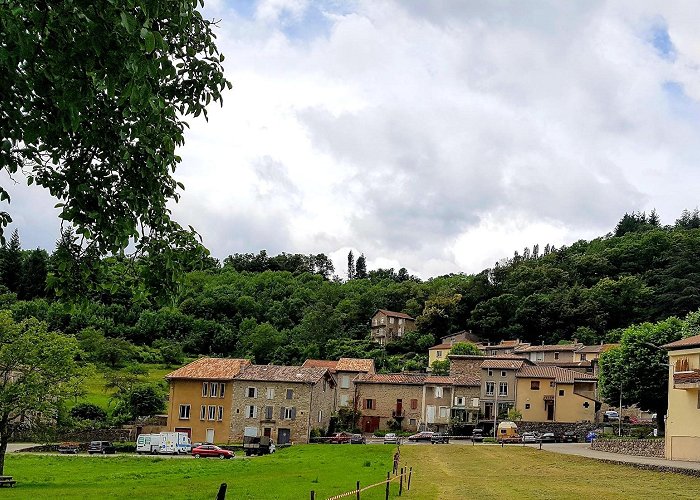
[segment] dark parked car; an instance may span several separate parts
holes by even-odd
[[[572,431],[568,431],[563,434],[561,441],[565,443],[570,442],[574,443],[578,442],[578,438],[576,434]]]
[[[409,442],[410,441],[431,441],[432,437],[434,434],[434,432],[428,431],[423,431],[418,433],[417,433],[408,437]]]
[[[441,433],[435,433],[431,436],[430,440],[432,444],[449,444],[449,437],[447,434]]]
[[[589,431],[585,437],[585,442],[591,443],[591,442],[597,438],[597,433],[593,431]]]
[[[472,432],[472,441],[475,442],[483,442],[484,437],[483,434],[483,429],[478,428],[474,428]]]
[[[351,436],[350,443],[353,444],[366,444],[366,440],[364,436],[361,434],[354,434]]]
[[[275,445],[269,437],[265,436],[260,437],[244,436],[243,448],[246,456],[257,455],[271,454],[275,452]]]
[[[553,443],[557,442],[557,440],[555,435],[556,434],[549,432],[542,434],[539,439],[542,443]]]
[[[114,446],[111,442],[105,441],[91,441],[88,447],[88,454],[115,454],[116,450]]]
[[[192,449],[192,455],[194,458],[207,457],[217,457],[220,459],[232,459],[235,455],[232,451],[221,448],[215,445],[202,445]]]

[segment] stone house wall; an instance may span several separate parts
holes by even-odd
[[[362,414],[362,418],[369,417],[379,417],[379,430],[389,430],[387,423],[395,418],[392,412],[396,410],[397,400],[401,399],[404,417],[402,423],[402,430],[416,430],[421,421],[423,385],[405,384],[389,384],[356,382],[357,389],[358,407]],[[367,408],[366,399],[372,399],[374,408]]]
[[[664,439],[595,439],[591,444],[591,449],[599,451],[609,452],[629,455],[660,458],[664,458],[665,454]]]

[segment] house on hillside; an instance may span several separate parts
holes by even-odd
[[[668,400],[668,407],[665,432],[665,450],[666,458],[672,460],[700,461],[700,335],[696,335],[662,346],[668,350],[669,361]]]
[[[598,375],[599,365],[599,359],[601,354],[619,346],[617,343],[610,343],[606,344],[601,344],[588,346],[584,346],[575,352],[575,361],[581,365],[588,364],[589,368],[588,371],[593,373],[594,375]],[[577,368],[571,367],[575,369]]]
[[[169,431],[186,432],[193,442],[228,442],[231,423],[231,410],[233,398],[232,381],[250,362],[244,359],[201,358],[164,376],[169,383],[169,396],[167,426]]]
[[[402,337],[405,333],[415,330],[415,319],[409,315],[404,313],[380,309],[375,312],[371,319],[371,339],[381,345],[385,345],[393,341]]]
[[[516,399],[516,408],[521,412],[523,421],[538,422],[579,422],[584,421],[593,422],[601,403],[597,399],[597,378],[592,375],[555,366],[533,366],[523,365],[515,374],[517,384],[515,389]]]
[[[518,350],[530,346],[530,344],[525,342],[521,342],[519,338],[514,340],[503,340],[496,344],[483,344],[477,345],[485,355],[493,356],[511,354]]]
[[[328,368],[335,378],[337,383],[337,394],[336,409],[344,407],[351,407],[355,399],[355,390],[354,379],[361,374],[375,374],[374,359],[350,358],[341,358],[336,361],[307,359],[301,367],[319,367]]]
[[[535,345],[523,346],[515,349],[512,353],[525,357],[531,361],[538,363],[542,362],[553,363],[574,363],[575,353],[584,346],[579,343],[575,342],[570,344],[552,345]]]
[[[278,444],[299,443],[309,443],[311,429],[327,429],[334,409],[336,383],[328,368],[313,368],[293,366],[249,365],[234,378],[232,390],[234,394],[229,441],[242,443],[244,435],[269,437]]]

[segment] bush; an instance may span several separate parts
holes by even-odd
[[[490,437],[485,437],[483,440],[484,443],[496,443],[498,442],[496,438]]]
[[[78,404],[71,409],[70,412],[71,417],[78,420],[87,420],[95,422],[103,422],[106,418],[106,412],[100,407],[91,403],[84,402]]]

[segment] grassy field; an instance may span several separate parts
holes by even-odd
[[[105,374],[121,370],[112,370],[108,368],[102,368],[101,371],[97,371],[91,374],[85,381],[83,386],[87,392],[85,395],[76,400],[72,399],[67,401],[67,407],[70,408],[76,404],[82,402],[89,402],[97,405],[110,412],[113,404],[110,407],[110,398],[114,392],[105,389]],[[142,365],[149,373],[143,378],[147,382],[159,382],[164,380],[164,376],[172,371],[176,368],[158,364],[152,365]]]
[[[86,457],[19,455],[8,455],[5,472],[14,476],[19,482],[16,488],[2,491],[3,498],[138,498],[213,499],[221,482],[229,484],[229,499],[308,499],[310,490],[315,490],[319,499],[350,490],[358,479],[364,485],[382,480],[390,467],[394,447],[378,445],[357,446],[301,445],[282,450],[271,456],[221,461],[214,459],[168,459],[145,457]],[[412,466],[414,471],[411,491],[404,494],[407,499],[497,498],[538,499],[576,499],[697,498],[700,480],[682,475],[638,470],[631,467],[605,464],[594,460],[551,453],[532,448],[487,446],[426,446],[402,446],[402,462]],[[384,499],[382,487],[362,495],[365,500]],[[395,498],[398,485],[394,484],[391,489]]]

